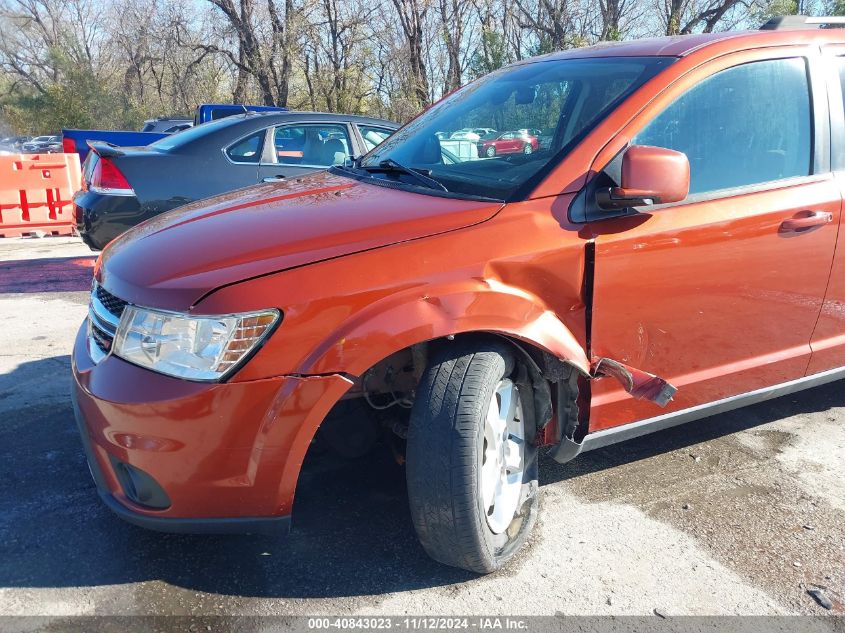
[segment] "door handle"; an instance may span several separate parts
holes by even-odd
[[[831,212],[817,211],[807,211],[783,221],[780,226],[781,232],[803,232],[809,229],[827,224],[832,222],[833,216]]]
[[[277,182],[282,180],[286,180],[284,175],[274,175],[276,176],[271,176],[263,178],[262,182],[268,183],[273,182]]]

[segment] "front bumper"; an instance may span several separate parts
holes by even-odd
[[[89,355],[85,325],[77,335],[72,361],[74,411],[97,488],[104,502],[124,520],[146,528],[171,532],[209,533],[230,532],[287,532],[299,470],[318,425],[352,382],[341,376],[283,377],[247,382],[199,383],[163,376],[110,356],[95,366]],[[128,468],[150,478],[166,503],[144,504],[119,471]]]

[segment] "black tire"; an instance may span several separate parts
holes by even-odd
[[[433,354],[419,386],[412,411],[407,446],[407,482],[412,519],[418,536],[427,554],[441,563],[479,573],[490,573],[504,566],[527,540],[536,520],[538,505],[536,430],[532,393],[525,369],[515,363],[513,350],[504,342],[491,341],[469,345],[453,343]],[[490,529],[481,493],[480,477],[482,457],[479,439],[483,437],[486,412],[497,385],[504,378],[510,378],[517,387],[523,410],[525,435],[522,486],[515,516],[505,531],[497,535]]]
[[[530,144],[525,144],[523,149],[523,153],[527,155],[533,153],[533,146]]]
[[[491,145],[487,147],[485,151],[485,155],[490,158],[495,157],[496,153],[496,151],[495,147]]]

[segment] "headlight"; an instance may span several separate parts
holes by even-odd
[[[187,379],[204,381],[221,379],[238,365],[270,332],[281,314],[276,310],[221,316],[207,316],[197,317],[128,306],[124,309],[114,340],[113,353],[125,360],[161,373]]]

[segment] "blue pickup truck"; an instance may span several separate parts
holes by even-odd
[[[158,132],[62,129],[62,144],[64,153],[78,153],[80,157],[80,162],[84,162],[89,150],[88,141],[103,141],[115,146],[124,147],[145,146],[170,134]],[[278,112],[288,110],[281,107],[232,104],[202,104],[197,107],[193,124],[196,125],[249,111],[264,112]]]

